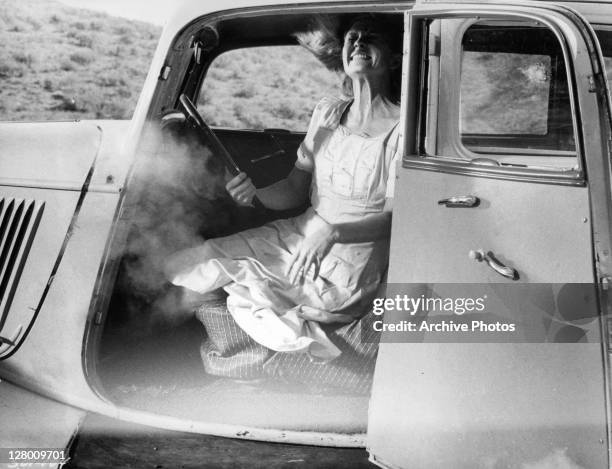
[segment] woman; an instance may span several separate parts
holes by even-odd
[[[286,179],[264,189],[256,189],[244,172],[229,181],[225,189],[238,204],[248,206],[256,195],[267,208],[281,210],[301,206],[310,197],[311,207],[302,215],[222,238],[207,241],[203,246],[179,252],[170,259],[166,272],[172,283],[204,294],[222,287],[228,294],[227,307],[236,323],[254,340],[268,349],[281,352],[307,352],[318,359],[331,360],[341,352],[326,336],[319,323],[349,322],[364,314],[363,304],[373,294],[386,268],[391,218],[392,189],[397,152],[399,110],[393,76],[401,61],[401,55],[394,52],[387,24],[372,15],[356,19],[343,36],[341,55],[350,99],[323,99],[315,108],[307,134],[299,149],[295,167]]]

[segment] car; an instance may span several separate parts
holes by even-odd
[[[14,422],[0,432],[4,448],[68,448],[85,412],[170,430],[270,442],[368,449],[371,462],[386,468],[610,467],[609,287],[612,276],[611,112],[608,73],[612,64],[612,5],[604,1],[350,1],[261,2],[254,0],[231,0],[222,5],[188,0],[179,5],[165,25],[132,119],[42,123],[3,123],[0,127],[1,244],[0,388],[2,421]],[[224,193],[221,173],[230,160],[260,187],[276,182],[291,170],[312,109],[324,94],[340,92],[333,75],[299,46],[296,38],[321,18],[342,23],[364,13],[385,13],[396,24],[404,39],[399,152],[387,279],[363,327],[381,334],[372,374],[364,363],[363,386],[356,390],[287,384],[273,388],[209,377],[202,371],[198,348],[203,333],[161,273],[167,254],[202,239],[232,233],[289,214],[234,206]],[[213,130],[206,143],[212,150],[196,158],[168,144],[167,131],[184,120],[187,101]],[[271,82],[261,85],[253,76],[272,70]]]

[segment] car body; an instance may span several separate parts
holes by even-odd
[[[280,3],[234,0],[221,7],[195,1],[182,2],[164,28],[132,120],[2,124],[0,162],[5,255],[0,330],[0,390],[5,418],[22,425],[20,434],[3,431],[2,439],[15,447],[66,447],[85,411],[166,429],[275,442],[368,448],[372,461],[384,467],[534,467],[537,463],[571,467],[610,467],[608,287],[612,273],[612,205],[610,173],[611,111],[604,57],[612,57],[612,5],[598,1],[580,2],[356,1]],[[216,57],[229,50],[260,46],[295,44],[293,33],[306,30],[315,13],[347,17],[365,12],[385,12],[405,23],[400,131],[402,156],[395,189],[388,283],[412,286],[460,284],[490,293],[503,290],[510,297],[502,305],[509,314],[520,314],[517,300],[552,295],[546,334],[568,327],[582,330],[579,338],[525,343],[444,343],[435,340],[413,343],[382,335],[371,396],[306,398],[293,421],[275,419],[272,401],[262,400],[267,421],[237,413],[229,418],[205,416],[190,408],[158,411],[116,397],[102,371],[101,352],[111,342],[109,321],[124,328],[138,328],[139,320],[121,323],[116,313],[125,293],[118,286],[125,270],[133,228],[142,211],[152,159],[160,147],[159,124],[173,116],[181,92],[195,99],[207,92],[207,78]],[[282,178],[291,167],[304,132],[279,129],[246,130],[217,127],[216,133],[259,186]],[[483,97],[474,83],[484,75],[498,97]],[[475,196],[480,203],[455,206],[440,200]],[[559,300],[580,297],[569,313]],[[572,285],[595,285],[594,294],[572,289]],[[317,408],[339,410],[326,422]],[[237,213],[242,227],[252,223],[247,213]],[[54,422],[29,433],[35,421]],[[534,291],[515,287],[534,284]],[[208,216],[224,218],[213,209]]]

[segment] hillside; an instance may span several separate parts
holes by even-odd
[[[0,0],[0,88],[0,119],[34,121],[101,118],[130,119],[134,109],[161,31],[159,26],[110,16],[104,13],[69,7],[52,0]],[[281,51],[259,49],[256,55],[241,50],[219,58],[212,67],[198,105],[211,124],[252,128],[277,127],[306,129],[311,111],[319,98],[328,93],[337,94],[338,77],[326,70],[306,51],[297,46]],[[282,68],[284,75],[277,74]]]
[[[0,0],[0,119],[34,121],[102,118],[129,119],[133,112],[161,31],[160,27],[146,23],[114,17],[98,12],[65,6],[53,0]],[[205,80],[198,107],[210,124],[241,128],[284,128],[292,130],[306,130],[314,104],[324,95],[339,95],[339,78],[324,68],[312,55],[298,46],[245,49],[224,54],[214,61]],[[467,132],[502,133],[546,132],[548,92],[550,81],[546,70],[551,66],[539,55],[531,58],[510,54],[471,54],[464,56],[462,87],[462,129]]]
[[[0,73],[0,115],[3,120],[50,120],[104,118],[130,118],[142,87],[161,29],[150,24],[113,17],[103,13],[68,7],[51,0],[0,0]]]

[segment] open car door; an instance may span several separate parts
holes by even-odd
[[[392,468],[608,467],[608,353],[605,315],[608,307],[606,287],[610,273],[610,231],[609,100],[598,43],[589,25],[570,9],[538,3],[494,4],[423,2],[406,14],[403,109],[404,152],[395,192],[388,284],[403,285],[407,291],[427,291],[439,299],[463,290],[475,305],[480,298],[486,308],[479,318],[495,317],[522,329],[522,334],[488,340],[486,334],[462,336],[447,334],[444,341],[426,332],[415,338],[406,333],[383,331],[371,399],[368,429],[368,447],[373,462]],[[385,323],[413,319],[409,313],[385,314]]]

